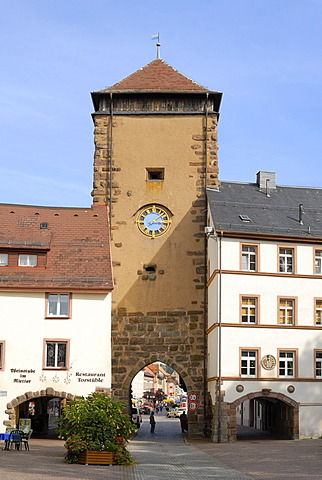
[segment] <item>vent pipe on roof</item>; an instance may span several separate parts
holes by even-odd
[[[160,56],[160,50],[161,44],[159,43],[156,44],[157,48],[157,59],[158,59],[162,58]]]
[[[303,204],[299,204],[299,222],[302,226],[303,224],[303,215],[304,213]]]
[[[269,191],[269,187],[270,179],[266,179],[266,196],[269,197],[270,197]]]

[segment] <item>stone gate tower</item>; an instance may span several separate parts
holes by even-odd
[[[199,395],[198,410],[189,413],[189,432],[196,433],[203,431],[205,423],[204,401],[207,390],[205,382],[205,318],[206,312],[205,277],[206,257],[204,227],[206,223],[206,186],[218,186],[217,130],[221,93],[205,89],[158,58],[112,87],[92,93],[94,108],[95,140],[93,204],[108,204],[110,209],[111,239],[115,286],[113,297],[112,336],[112,390],[115,397],[128,403],[131,380],[144,366],[155,361],[161,361],[172,367],[181,375],[189,392],[195,392]]]

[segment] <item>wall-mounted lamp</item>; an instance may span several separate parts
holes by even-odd
[[[208,237],[214,234],[214,227],[206,226],[204,230],[204,232],[206,235]]]

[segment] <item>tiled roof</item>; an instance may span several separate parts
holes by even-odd
[[[291,237],[304,237],[311,241],[315,239],[321,241],[322,235],[322,188],[316,188],[277,186],[269,191],[269,197],[265,190],[261,190],[256,183],[221,182],[220,189],[206,189],[212,218],[217,231],[257,234]],[[300,223],[300,205],[303,205],[302,223]],[[243,221],[240,215],[245,215],[249,216],[249,221]]]
[[[33,253],[46,254],[46,259],[43,266],[31,267],[18,267],[17,262],[8,266],[0,266],[0,289],[12,288],[19,289],[37,288],[43,289],[94,290],[110,291],[113,287],[109,238],[108,215],[106,206],[95,206],[87,208],[42,207],[18,205],[0,204],[0,253],[8,252],[12,254],[25,253]]]
[[[172,92],[203,93],[210,92],[210,91],[179,72],[168,64],[162,60],[158,59],[153,61],[114,85],[108,88],[95,93],[124,92]]]

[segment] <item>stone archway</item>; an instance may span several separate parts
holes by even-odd
[[[188,391],[190,390],[192,383],[192,379],[190,375],[184,370],[182,370],[181,366],[176,364],[173,360],[173,358],[168,358],[168,356],[164,355],[162,357],[154,355],[150,355],[150,357],[148,357],[143,360],[138,360],[134,366],[130,369],[127,376],[126,376],[122,385],[122,389],[127,393],[130,389],[131,383],[136,374],[146,366],[158,361],[163,363],[174,369],[183,379],[187,387]]]
[[[7,427],[15,427],[17,424],[17,420],[16,416],[15,407],[16,407],[25,402],[34,399],[42,397],[55,397],[63,399],[75,399],[75,395],[65,392],[57,391],[50,387],[49,387],[44,390],[33,392],[27,392],[17,397],[12,400],[7,404],[7,408],[5,412],[10,418],[2,423]]]
[[[221,441],[235,442],[237,439],[236,408],[242,403],[251,400],[260,398],[267,401],[272,400],[280,402],[282,404],[286,405],[291,413],[287,427],[290,439],[299,439],[299,404],[295,401],[284,394],[264,389],[260,391],[247,394],[237,399],[231,403],[224,403],[223,410],[222,421],[224,436]]]
[[[128,407],[125,413],[129,413],[129,395],[130,387],[133,377],[145,366],[157,361],[163,362],[177,371],[184,381],[189,392],[196,392],[199,397],[198,408],[193,412],[189,412],[189,435],[203,435],[205,427],[204,402],[206,388],[205,381],[204,348],[204,318],[203,311],[194,311],[177,310],[169,312],[150,312],[148,317],[139,312],[129,313],[119,311],[117,316],[112,315],[112,392],[115,399],[122,401]]]

